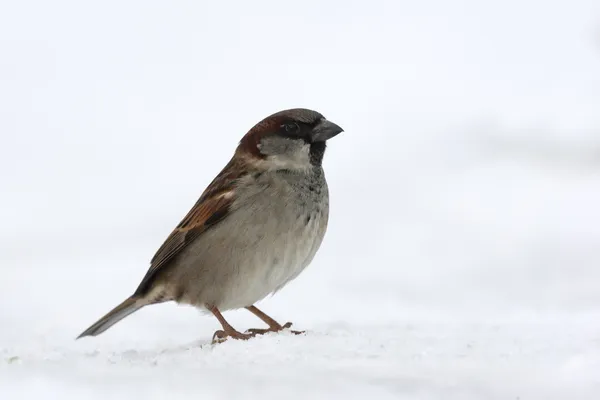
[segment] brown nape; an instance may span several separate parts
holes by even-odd
[[[262,139],[268,134],[277,130],[283,121],[283,119],[279,117],[271,117],[266,118],[254,126],[241,140],[238,149],[260,158],[266,157],[258,150],[258,145]]]

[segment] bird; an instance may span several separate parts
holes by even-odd
[[[99,335],[124,318],[146,306],[170,301],[193,306],[216,317],[222,327],[213,334],[213,342],[222,342],[229,338],[245,340],[264,333],[281,331],[292,326],[290,322],[282,325],[255,306],[257,302],[278,291],[295,278],[310,264],[322,244],[327,228],[329,216],[329,191],[322,164],[328,140],[344,131],[340,126],[328,120],[319,112],[303,108],[295,108],[277,112],[265,118],[252,127],[240,140],[232,158],[207,187],[195,204],[166,239],[151,259],[150,266],[134,293],[83,332],[77,338]],[[222,311],[245,308],[263,321],[269,328],[238,331],[224,318]]]

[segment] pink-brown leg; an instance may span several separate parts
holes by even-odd
[[[257,333],[243,333],[239,332],[232,327],[225,319],[219,310],[215,306],[211,306],[207,305],[207,309],[212,312],[214,316],[218,319],[224,329],[218,330],[214,333],[212,341],[214,343],[220,343],[225,341],[229,337],[240,340],[247,340],[255,336]]]

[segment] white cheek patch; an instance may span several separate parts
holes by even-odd
[[[296,151],[290,154],[280,155],[272,155],[268,156],[268,160],[271,165],[271,169],[279,169],[302,170],[306,170],[311,168],[310,159],[310,145],[306,144],[300,148]]]

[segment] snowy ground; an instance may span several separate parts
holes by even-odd
[[[600,359],[597,321],[560,317],[560,321],[495,323],[432,323],[414,322],[361,325],[344,321],[311,325],[306,337],[283,335],[263,337],[247,342],[235,342],[214,346],[208,343],[208,329],[197,329],[205,336],[201,340],[176,343],[177,334],[172,334],[151,345],[141,345],[133,340],[113,340],[109,343],[75,346],[65,343],[61,346],[47,344],[21,351],[13,350],[3,354],[10,365],[2,365],[3,399],[32,398],[102,398],[129,399],[142,397],[151,399],[172,398],[330,398],[334,396],[361,398],[372,396],[379,398],[460,399],[464,398],[515,399],[540,398],[547,399],[594,398],[600,389],[597,373]],[[48,338],[38,337],[39,342],[48,342]]]
[[[553,399],[598,399],[600,395],[600,58],[597,44],[600,6],[596,0],[561,1],[449,2],[438,0],[408,3],[389,1],[335,3],[306,0],[300,8],[287,9],[262,1],[231,5],[116,2],[93,6],[67,2],[3,2],[0,10],[0,399],[203,399],[270,398]],[[73,340],[81,331],[132,292],[147,269],[150,256],[229,157],[240,135],[267,113],[298,105],[317,109],[347,130],[330,144],[325,163],[332,198],[330,228],[316,260],[295,282],[258,305],[281,322],[291,321],[307,335],[270,335],[249,341],[209,344],[218,321],[191,308],[167,304],[141,310],[99,337]],[[262,326],[249,312],[237,311],[225,315],[239,329]]]

